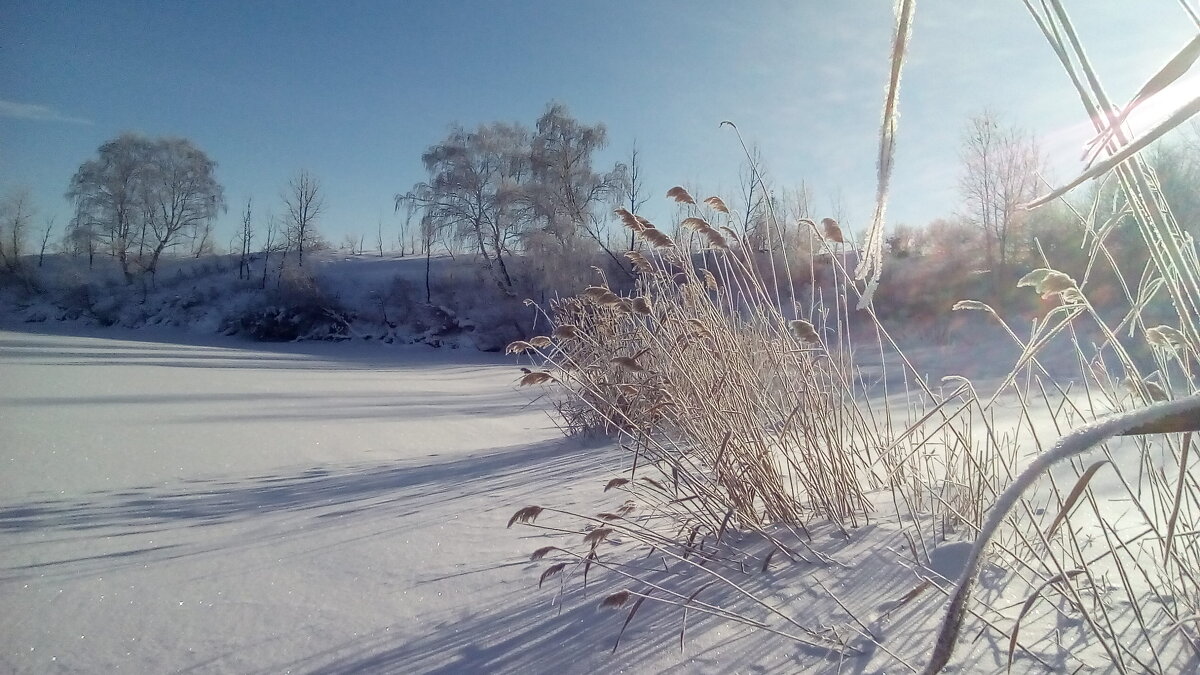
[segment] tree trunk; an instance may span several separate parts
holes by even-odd
[[[133,277],[130,271],[127,252],[122,247],[118,252],[118,258],[126,285],[132,285]]]
[[[501,290],[511,294],[513,283],[507,269],[507,267],[503,259],[502,246],[498,232],[492,237],[493,241],[492,244],[503,282],[501,286]]]

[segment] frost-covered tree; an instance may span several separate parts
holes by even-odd
[[[93,236],[101,238],[119,263],[126,282],[131,282],[139,269],[153,275],[164,252],[180,243],[182,237],[207,232],[212,220],[224,206],[222,188],[214,176],[216,163],[189,140],[180,138],[149,138],[138,134],[126,133],[101,145],[95,157],[84,162],[73,176],[66,196],[75,204],[75,215],[69,228],[68,238],[80,244],[86,243],[90,256]]]
[[[305,248],[311,247],[318,237],[316,226],[320,215],[324,209],[324,195],[318,180],[306,170],[301,170],[290,182],[283,195],[288,221],[288,237],[292,247],[298,251],[298,265],[302,267]]]
[[[75,204],[74,227],[80,231],[96,233],[107,242],[110,253],[117,258],[127,283],[132,282],[131,251],[138,245],[135,239],[144,203],[142,196],[142,177],[147,170],[151,141],[143,136],[127,133],[101,145],[95,158],[85,161],[73,176],[66,197]]]
[[[1200,122],[1195,122],[1179,129],[1170,137],[1152,147],[1145,155],[1155,172],[1160,191],[1180,226],[1195,238],[1200,238],[1200,190],[1196,190],[1200,182]]]
[[[25,244],[34,211],[30,189],[23,187],[11,189],[0,201],[0,264],[7,273],[19,273],[22,268],[21,256],[25,254]]]
[[[101,237],[92,222],[74,217],[68,224],[62,239],[62,249],[71,256],[77,258],[86,254],[89,268],[93,267],[95,255],[99,249]]]
[[[575,120],[564,105],[550,104],[536,122],[533,133],[522,125],[496,122],[468,130],[455,125],[444,139],[427,149],[421,158],[429,177],[406,192],[395,195],[396,210],[408,205],[420,213],[420,234],[427,256],[431,242],[448,240],[453,250],[459,246],[475,253],[496,284],[506,293],[514,294],[518,280],[512,267],[514,253],[524,253],[522,280],[544,287],[556,287],[549,277],[562,276],[553,270],[577,269],[580,256],[590,257],[603,250],[623,269],[624,261],[610,251],[606,228],[610,206],[622,197],[621,188],[629,170],[621,164],[604,173],[594,170],[594,154],[607,143],[603,124],[588,125]],[[642,201],[639,182],[633,201]]]
[[[620,205],[636,217],[649,198],[645,191],[640,154],[635,144],[630,153],[629,161],[618,169],[619,181],[618,190]],[[634,250],[637,245],[637,237],[635,232],[631,230],[629,234],[629,250]]]
[[[279,252],[286,255],[286,239],[280,231],[281,227],[276,217],[272,214],[268,213],[265,220],[265,239],[262,251],[262,274],[260,287],[264,289],[267,287],[270,265],[270,257],[273,252]]]
[[[1018,251],[1014,250],[1020,239],[1018,234],[1027,213],[1018,207],[1034,198],[1037,192],[1037,176],[1044,163],[1039,149],[1033,138],[1015,127],[1003,126],[995,114],[986,111],[971,118],[964,133],[960,152],[963,168],[959,184],[960,193],[964,201],[964,218],[979,229],[983,236],[985,262],[991,269],[996,291],[1006,288],[1010,262]]]
[[[146,220],[151,238],[146,244],[151,247],[148,260],[143,263],[146,271],[153,277],[157,270],[161,256],[168,248],[177,245],[184,235],[207,240],[212,221],[224,206],[223,190],[214,177],[216,163],[188,140],[180,138],[162,138],[151,142],[146,169],[142,175]]]
[[[421,158],[430,179],[414,186],[409,192],[395,195],[396,209],[410,203],[422,212],[421,222],[423,237],[431,242],[440,233],[448,233],[477,252],[499,286],[509,292],[514,284],[506,262],[528,222],[526,183],[530,177],[528,132],[518,124],[493,123],[469,132],[461,127],[453,127],[446,138],[427,149]]]
[[[239,247],[239,279],[250,279],[250,260],[255,233],[252,218],[252,197],[248,197],[242,216],[241,227],[236,241]]]
[[[593,155],[607,144],[607,133],[604,124],[587,125],[573,118],[563,104],[550,104],[536,123],[536,132],[531,143],[531,165],[533,176],[529,191],[542,229],[561,241],[578,236],[589,236],[607,252],[608,248],[601,229],[607,219],[607,209],[602,209],[620,192],[626,169],[621,164],[604,173],[598,173],[593,166]]]
[[[45,222],[45,227],[42,232],[41,240],[38,259],[38,268],[43,266],[46,253],[49,247],[49,243],[54,229],[55,217],[49,217]]]
[[[771,234],[770,210],[766,192],[772,182],[765,176],[764,163],[760,148],[755,144],[750,146],[746,159],[739,168],[739,186],[741,194],[741,220],[744,225],[746,245],[753,251],[766,252],[773,250],[777,242],[777,237]]]

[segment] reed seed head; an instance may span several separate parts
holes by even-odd
[[[798,319],[789,322],[789,326],[795,336],[803,342],[812,343],[819,343],[819,337],[813,325],[807,321]]]
[[[555,381],[555,379],[550,373],[543,371],[531,371],[523,376],[520,380],[518,386],[530,386]]]
[[[649,227],[639,232],[639,236],[645,241],[656,248],[667,248],[676,246],[674,242],[668,235],[655,228]]]
[[[610,360],[610,362],[632,372],[644,372],[644,367],[637,363],[635,359],[630,357],[615,357]]]
[[[709,230],[703,233],[706,237],[711,247],[718,249],[728,249],[729,247],[725,238],[719,231],[710,228]]]
[[[990,307],[985,303],[975,300],[961,300],[952,305],[952,311],[974,310],[989,311]]]
[[[506,528],[510,528],[515,523],[533,523],[544,509],[541,506],[531,505],[518,510],[509,520]]]
[[[605,597],[601,602],[599,606],[603,609],[618,609],[625,605],[631,596],[630,592],[626,590],[622,590],[611,594]]]
[[[676,186],[667,191],[667,197],[673,199],[677,202],[693,205],[696,203],[693,197],[681,186]]]
[[[715,196],[711,196],[704,199],[703,202],[713,209],[722,213],[729,214],[729,210],[725,203],[721,198]]]
[[[636,251],[629,251],[625,253],[625,255],[639,272],[644,275],[650,275],[655,271],[646,258],[640,253]]]
[[[505,352],[507,354],[520,354],[534,347],[529,342],[518,340],[507,345]]]
[[[1044,298],[1048,298],[1053,295],[1062,293],[1070,289],[1078,289],[1077,283],[1069,276],[1059,271],[1047,268],[1038,268],[1025,275],[1017,283],[1018,287],[1031,287]]]
[[[563,340],[578,338],[579,333],[578,329],[575,325],[569,324],[562,324],[553,331],[553,335],[556,339]]]
[[[599,527],[586,534],[583,539],[584,543],[589,545],[594,549],[602,542],[613,532],[613,528]]]
[[[1160,325],[1146,330],[1146,338],[1149,344],[1156,347],[1167,349],[1173,349],[1176,347],[1186,345],[1186,340],[1180,331],[1172,326],[1164,325]]]
[[[622,486],[627,484],[630,482],[629,479],[623,478],[614,478],[609,481],[605,486],[603,491],[607,492],[608,490]]]
[[[530,561],[537,561],[542,559],[549,553],[555,550],[559,550],[554,546],[545,546],[534,551],[530,557]]]
[[[825,238],[836,243],[844,243],[844,239],[842,231],[837,221],[831,218],[823,218],[821,222]]]
[[[542,574],[539,579],[539,588],[541,588],[544,582],[548,579],[562,572],[566,565],[566,563],[560,562],[547,568]]]
[[[637,232],[644,228],[644,226],[634,214],[623,208],[618,208],[613,211],[621,221],[623,226],[633,231]]]

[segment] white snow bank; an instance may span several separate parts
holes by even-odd
[[[45,323],[35,332],[0,332],[0,428],[5,431],[0,463],[0,672],[509,672],[891,672],[898,669],[894,655],[921,666],[943,607],[943,596],[931,589],[905,597],[922,583],[894,517],[884,512],[846,539],[830,527],[811,527],[812,539],[794,547],[820,552],[830,563],[789,562],[778,555],[767,570],[726,571],[740,584],[814,628],[836,627],[862,655],[846,659],[692,611],[684,651],[679,647],[680,609],[648,602],[631,623],[615,655],[609,654],[627,612],[596,609],[602,595],[625,586],[618,576],[594,571],[586,597],[576,574],[536,587],[547,561],[528,563],[532,550],[561,541],[529,528],[504,528],[513,511],[530,503],[593,514],[622,499],[600,489],[627,461],[616,447],[561,438],[540,403],[514,391],[516,365],[498,357],[417,346],[305,343],[270,345],[162,330],[113,331],[82,337],[47,332]],[[1021,636],[1052,665],[1070,670],[1084,662],[1101,663],[1076,626],[1047,611],[1050,630],[1029,618]],[[1006,641],[992,631],[965,639],[954,657],[975,672],[1002,672]],[[999,607],[1021,602],[992,575],[979,591]],[[932,567],[946,576],[954,575],[953,545],[936,555]],[[702,599],[734,608],[737,596],[716,587]],[[605,559],[621,560],[622,543],[605,543]],[[628,561],[654,571],[664,562],[651,558]],[[859,621],[883,647],[857,633]],[[1018,671],[1033,666],[1019,654]],[[560,581],[569,591],[557,605]]]

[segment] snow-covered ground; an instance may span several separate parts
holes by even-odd
[[[496,355],[371,342],[263,344],[156,329],[95,331],[89,336],[64,334],[66,326],[43,324],[0,333],[0,672],[270,673],[415,672],[901,672],[894,654],[918,667],[924,663],[944,598],[932,590],[898,604],[921,581],[905,563],[911,549],[885,510],[848,540],[818,525],[808,546],[827,558],[825,565],[776,562],[767,570],[744,570],[735,581],[814,628],[837,626],[864,655],[845,659],[731,622],[690,614],[685,649],[679,649],[680,609],[648,603],[610,654],[626,612],[597,609],[603,593],[622,587],[620,577],[595,573],[586,597],[572,576],[565,602],[557,603],[558,581],[536,587],[545,562],[528,562],[530,551],[560,541],[528,528],[504,528],[514,510],[531,503],[588,513],[611,509],[615,497],[600,490],[625,464],[619,447],[562,437],[538,400],[515,389],[516,364]],[[1028,639],[1053,665],[1073,669],[1083,660],[1097,663],[1069,624],[1056,631],[1030,630]],[[967,636],[954,658],[970,672],[1003,672],[1006,639],[987,632]],[[982,592],[999,604],[1018,602],[985,576]],[[735,594],[715,588],[709,601],[736,601]],[[873,634],[882,647],[855,636],[858,625]]]
[[[788,653],[748,656],[742,643],[719,644],[738,628],[695,620],[687,654],[680,654],[671,627],[651,636],[631,629],[616,657],[608,655],[621,616],[596,610],[596,594],[559,615],[552,590],[535,587],[539,569],[526,558],[545,538],[504,524],[515,509],[532,502],[579,509],[599,508],[607,466],[620,466],[615,448],[564,439],[539,405],[513,390],[515,367],[496,358],[469,352],[363,344],[288,344],[265,351],[257,344],[142,331],[121,333],[126,339],[0,332],[0,425],[5,433],[0,498],[0,669],[6,672],[583,672],[698,667],[721,671],[766,664]]]
[[[226,255],[168,259],[156,277],[138,276],[126,283],[115,260],[102,255],[93,265],[64,255],[47,256],[44,267],[28,263],[23,281],[4,278],[0,284],[0,321],[49,325],[48,331],[63,331],[62,323],[79,327],[115,326],[123,328],[180,328],[200,334],[240,335],[267,341],[320,340],[373,340],[403,344],[423,344],[497,352],[532,328],[534,311],[524,306],[520,292],[501,293],[469,256],[450,257],[378,256],[324,251],[307,256],[301,268],[293,255],[281,269],[282,257],[259,254],[251,258],[248,278],[241,278],[237,257]],[[425,283],[429,264],[429,288]]]
[[[518,561],[527,545],[502,527],[514,503],[593,467],[597,459],[562,439],[543,411],[511,391],[514,369],[477,354],[413,348],[308,344],[262,351],[247,343],[197,344],[159,341],[142,331],[132,340],[0,332],[0,425],[4,436],[0,496],[0,671],[13,672],[341,671],[359,665],[406,671],[408,654],[430,667],[459,657],[448,645],[422,656],[420,644],[461,627],[504,633],[507,619],[497,608],[529,595],[529,580]]]

